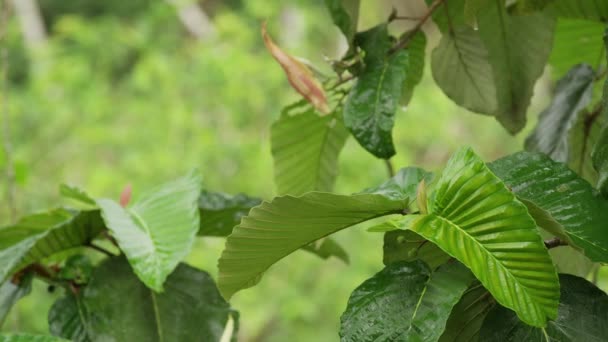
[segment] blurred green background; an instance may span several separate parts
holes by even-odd
[[[269,128],[283,106],[297,100],[281,70],[264,48],[258,28],[265,19],[276,42],[292,54],[306,58],[328,73],[326,58],[339,58],[345,44],[325,10],[323,1],[205,0],[194,3],[174,1],[130,0],[85,1],[37,0],[46,33],[40,41],[30,41],[17,12],[12,11],[2,46],[9,54],[2,67],[8,71],[0,107],[8,110],[16,185],[15,206],[19,215],[63,204],[57,192],[60,182],[78,185],[96,197],[117,198],[125,185],[132,182],[135,195],[159,182],[170,180],[195,167],[203,171],[206,189],[231,193],[243,192],[269,199],[275,194],[269,140]],[[338,233],[336,237],[351,255],[350,266],[333,259],[325,261],[300,251],[273,266],[258,286],[237,294],[231,303],[241,312],[241,341],[330,341],[338,339],[339,317],[353,288],[382,268],[382,237],[357,228]],[[526,132],[516,137],[509,136],[494,119],[460,110],[434,85],[428,67],[409,107],[398,112],[394,136],[398,153],[393,162],[398,167],[417,165],[435,171],[458,146],[470,145],[488,161],[520,149]],[[351,138],[342,154],[336,192],[349,193],[379,183],[387,177],[384,163],[369,155]],[[3,330],[47,333],[46,312],[59,293],[48,293],[42,283],[12,311]],[[421,9],[419,2],[363,0],[360,30],[386,19],[394,4],[404,16]],[[217,276],[216,263],[224,243],[222,239],[200,239],[187,261]],[[198,10],[208,22],[203,33],[190,33],[180,12]],[[547,102],[550,83],[547,76],[538,84],[530,122]],[[11,222],[11,205],[4,196],[8,187],[3,177],[0,187],[3,198],[0,208],[0,224]],[[0,150],[0,168],[5,175],[7,156]],[[431,36],[429,50],[437,39]]]

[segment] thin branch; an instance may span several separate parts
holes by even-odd
[[[544,242],[544,243],[547,249],[549,249],[561,246],[566,246],[569,244],[566,242],[556,237],[545,241]]]
[[[431,16],[436,9],[447,0],[435,0],[429,7],[427,12],[422,16],[414,28],[402,36],[397,43],[389,52],[390,55],[402,49],[407,47],[409,43],[416,33],[421,30],[422,27],[425,23]]]
[[[395,176],[395,174],[394,167],[390,159],[385,159],[385,164],[387,168],[387,171],[390,179],[391,178]]]
[[[86,246],[94,250],[106,255],[110,257],[112,257],[116,256],[115,254],[106,249],[91,242],[86,245]]]

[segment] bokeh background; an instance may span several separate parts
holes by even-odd
[[[12,207],[20,215],[64,204],[57,193],[60,182],[84,187],[92,196],[117,198],[125,185],[132,182],[135,194],[160,182],[170,180],[195,167],[203,171],[206,189],[231,193],[243,192],[269,199],[275,194],[269,139],[270,124],[278,117],[281,107],[299,99],[289,86],[281,70],[265,49],[259,32],[261,22],[267,19],[270,32],[278,44],[291,53],[309,60],[322,71],[331,73],[326,60],[339,58],[346,44],[329,18],[322,0],[202,0],[197,2],[173,0],[40,0],[24,2],[37,4],[40,15],[25,15],[14,6],[4,26],[2,69],[7,72],[2,81],[1,110],[3,132],[2,141],[11,143],[10,156],[0,149],[1,190],[0,225],[13,221]],[[338,233],[336,239],[350,252],[350,266],[333,259],[323,261],[310,254],[298,252],[272,267],[258,286],[237,294],[231,303],[241,312],[241,341],[336,341],[340,315],[353,288],[382,268],[382,237],[356,228]],[[436,171],[456,148],[468,144],[488,160],[519,150],[538,113],[547,102],[552,81],[546,74],[539,83],[530,113],[530,123],[525,132],[515,137],[508,135],[493,118],[470,113],[458,108],[435,86],[427,66],[422,83],[416,88],[413,101],[397,113],[394,137],[398,153],[393,162],[398,167],[415,165]],[[383,181],[387,177],[384,163],[367,154],[351,137],[341,156],[336,192],[351,193]],[[12,311],[3,330],[47,333],[46,312],[59,293],[51,293],[41,284]],[[416,16],[424,12],[423,1],[362,0],[360,30],[385,20],[395,5],[400,15]],[[201,238],[187,261],[217,276],[217,261],[224,243],[223,239]],[[4,195],[11,190],[5,176],[11,163],[15,175],[13,200]],[[437,40],[429,23],[430,42],[427,53]],[[407,23],[400,22],[392,28],[399,34]]]

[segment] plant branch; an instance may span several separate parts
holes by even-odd
[[[406,48],[413,37],[417,32],[421,30],[422,27],[425,23],[431,16],[438,7],[443,4],[445,0],[435,0],[429,7],[427,12],[420,18],[418,22],[413,29],[403,35],[402,36],[397,43],[389,52],[390,55],[404,48]]]
[[[86,245],[86,246],[94,250],[106,255],[110,257],[112,257],[116,256],[115,254],[102,247],[91,242]]]
[[[568,243],[556,237],[545,241],[544,242],[544,243],[547,249],[556,248],[554,247],[564,246],[568,245]]]
[[[390,179],[391,178],[395,176],[395,172],[394,167],[390,159],[384,159],[387,170]]]

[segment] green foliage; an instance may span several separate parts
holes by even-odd
[[[422,261],[415,262],[401,262],[393,263],[355,289],[350,298],[346,310],[341,318],[342,324],[340,332],[341,341],[436,341],[441,334],[452,308],[473,280],[472,276],[465,267],[458,263],[449,263],[432,273]]]
[[[231,233],[234,226],[238,225],[242,217],[246,215],[252,207],[259,205],[261,201],[260,199],[248,196],[244,194],[230,195],[222,193],[203,190],[198,201],[200,212],[200,229],[198,233],[199,236],[227,236]]]
[[[10,334],[6,335],[0,335],[0,342],[64,342],[68,340],[50,336],[46,336],[27,334]]]
[[[350,44],[354,38],[357,31],[357,25],[359,13],[360,0],[325,0],[325,4],[331,16],[334,23],[342,32]]]
[[[439,340],[441,342],[474,342],[478,341],[479,333],[485,318],[488,313],[495,305],[495,301],[490,294],[480,283],[476,282],[467,289],[458,303],[454,307],[450,316],[446,324],[445,330]]]
[[[394,262],[401,261],[407,261],[422,260],[433,270],[447,261],[451,257],[438,247],[414,232],[410,230],[395,230],[384,233],[383,255],[383,261],[384,265],[388,265]]]

